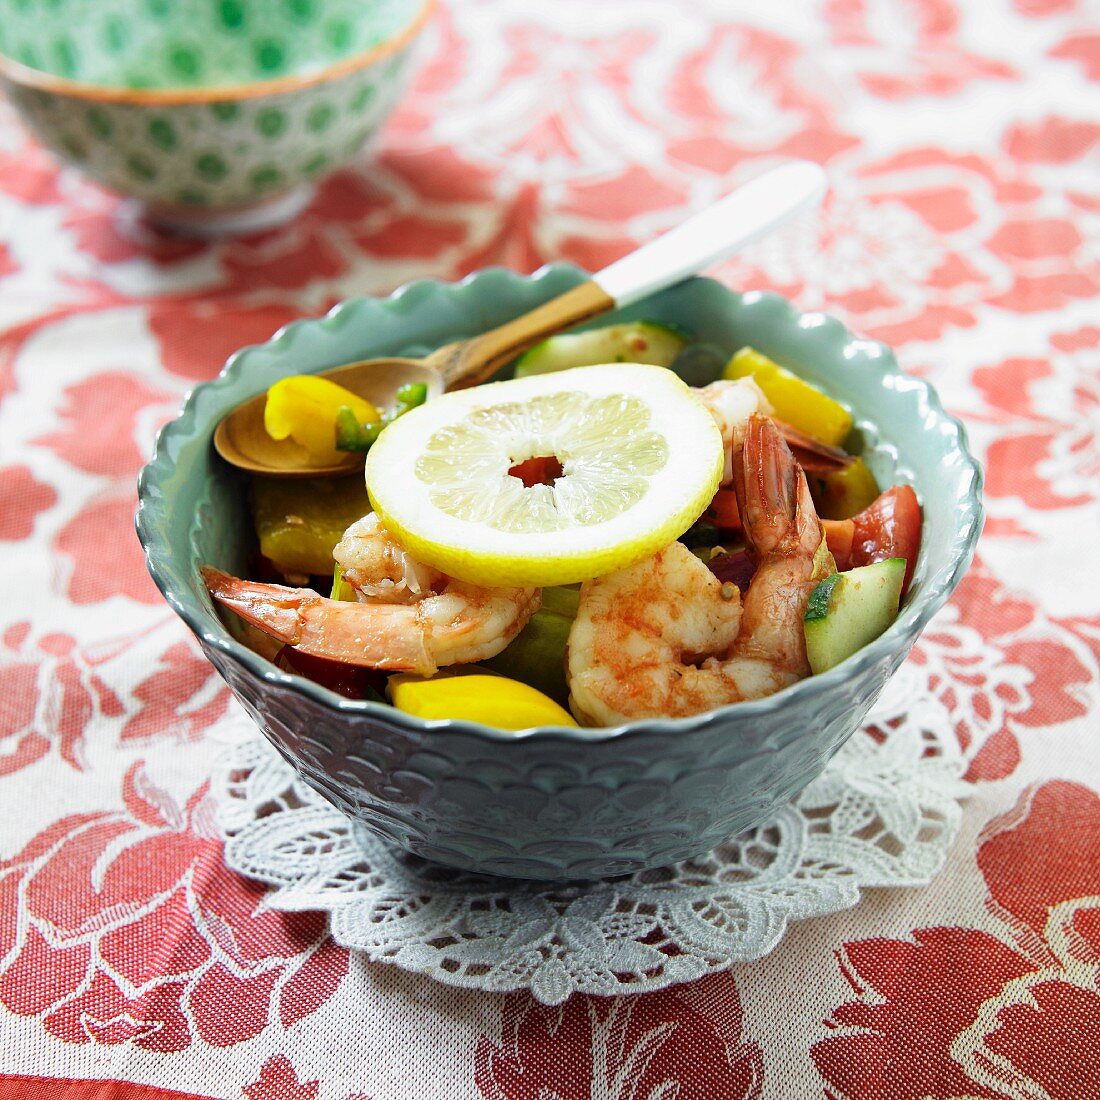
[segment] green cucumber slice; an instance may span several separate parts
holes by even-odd
[[[631,362],[669,367],[687,344],[683,333],[664,324],[644,321],[623,323],[581,332],[557,335],[540,342],[521,356],[515,366],[515,378],[554,372],[575,367],[617,362]]]
[[[571,619],[576,617],[579,607],[579,587],[567,586],[548,586],[543,588],[541,610],[553,612],[566,616]]]
[[[357,601],[355,592],[351,585],[344,577],[341,567],[337,563],[334,567],[333,583],[329,598],[336,601]]]
[[[835,666],[884,632],[894,620],[898,612],[906,565],[905,558],[892,558],[887,560],[829,576],[816,587],[810,596],[804,617],[804,628],[808,661],[814,674],[819,674]]]
[[[525,627],[507,647],[495,656],[478,663],[484,668],[530,685],[564,706],[568,700],[568,689],[565,673],[565,652],[573,620],[570,616],[547,610],[540,610],[532,616]]]

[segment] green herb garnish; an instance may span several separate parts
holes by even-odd
[[[395,395],[396,401],[393,409],[383,413],[378,421],[367,424],[360,423],[350,406],[341,406],[337,412],[335,428],[335,445],[338,450],[366,452],[378,438],[382,430],[405,412],[424,403],[427,397],[427,383],[411,383],[399,388]]]

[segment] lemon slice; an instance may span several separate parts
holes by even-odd
[[[367,492],[384,525],[415,557],[459,579],[490,586],[567,584],[599,576],[646,558],[679,537],[701,514],[717,488],[723,466],[721,436],[711,416],[676,375],[663,367],[633,364],[605,364],[534,376],[447,393],[408,413],[387,427],[367,455]],[[509,472],[526,462],[526,469],[552,470],[556,474],[531,485]]]

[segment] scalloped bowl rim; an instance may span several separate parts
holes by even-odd
[[[425,26],[436,8],[438,0],[418,0],[419,6],[414,16],[390,37],[370,47],[333,62],[314,72],[229,84],[148,88],[140,88],[75,80],[29,66],[0,51],[0,77],[20,87],[96,102],[165,107],[251,99],[284,94],[326,83],[365,69],[408,46]]]
[[[871,348],[881,376],[903,377],[909,389],[915,391],[963,458],[968,477],[965,496],[959,501],[960,521],[953,544],[962,548],[958,556],[928,577],[918,598],[906,606],[884,633],[828,672],[811,676],[764,698],[731,704],[701,714],[677,719],[655,718],[608,727],[537,726],[514,732],[459,719],[427,720],[416,718],[384,703],[348,699],[304,677],[284,672],[231,636],[213,611],[192,609],[171,590],[159,566],[146,515],[157,507],[148,494],[158,467],[169,461],[168,442],[177,435],[191,441],[196,433],[197,404],[204,391],[222,389],[233,383],[252,351],[286,345],[303,326],[321,325],[361,302],[398,303],[406,296],[467,287],[489,272],[502,271],[523,282],[535,282],[563,267],[575,271],[573,265],[549,264],[527,277],[495,266],[477,270],[456,283],[432,279],[410,281],[384,297],[363,296],[344,299],[319,318],[300,318],[281,327],[267,342],[238,348],[215,378],[190,390],[178,415],[159,429],[152,457],[139,474],[136,525],[149,573],[167,602],[200,639],[242,665],[266,683],[305,694],[330,711],[351,716],[370,715],[414,733],[462,733],[501,743],[514,743],[534,738],[586,743],[645,735],[678,736],[736,715],[739,721],[797,704],[857,676],[916,637],[948,599],[970,564],[982,525],[982,468],[968,449],[965,425],[945,411],[936,392],[929,384],[902,371],[890,346],[854,334],[836,318],[819,311],[801,313],[781,295],[763,291],[741,292],[742,301],[768,299],[780,304],[799,329],[832,325],[845,334],[845,347],[858,343],[862,354]],[[715,280],[704,279],[731,294],[736,293]]]

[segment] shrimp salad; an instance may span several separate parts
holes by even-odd
[[[835,667],[891,626],[914,573],[920,544],[921,508],[910,486],[895,485],[882,492],[863,460],[843,449],[852,427],[851,413],[817,386],[751,348],[741,348],[706,386],[681,387],[713,448],[713,474],[697,479],[705,487],[693,523],[664,501],[659,465],[698,460],[635,443],[659,430],[663,398],[643,412],[600,396],[600,418],[576,419],[589,455],[605,430],[608,453],[634,479],[626,482],[621,470],[610,470],[608,480],[617,490],[609,504],[594,490],[577,522],[587,537],[633,509],[653,509],[655,530],[666,512],[676,526],[660,546],[610,542],[592,553],[590,573],[571,573],[563,584],[453,553],[448,572],[412,531],[391,519],[370,480],[385,466],[367,454],[367,491],[360,477],[281,481],[279,478],[253,478],[251,504],[258,542],[251,579],[203,566],[205,587],[238,638],[281,667],[353,698],[386,702],[425,719],[459,718],[513,730],[545,725],[613,726],[655,717],[685,717],[777,693],[795,682]],[[583,334],[548,339],[516,364],[515,375],[534,387],[553,374],[556,390],[542,403],[552,410],[564,406],[561,375],[629,369],[589,366]],[[541,454],[537,439],[504,444],[509,499],[529,490],[551,502],[571,464],[559,454]],[[635,368],[673,370],[691,348],[679,331],[644,322],[591,333],[593,347],[617,342],[634,347],[644,338],[667,360]],[[501,523],[485,500],[499,480],[471,481],[471,514],[482,524]],[[381,413],[378,423],[399,425],[402,440],[415,440],[435,401],[398,419]],[[454,425],[439,429],[454,448],[448,452],[447,485],[461,483],[463,434]],[[500,415],[514,433],[532,432],[519,413],[538,404],[521,389]],[[484,441],[469,462],[471,477],[489,468]],[[331,419],[348,436],[353,405]],[[372,433],[380,455],[389,435],[396,440],[399,428]],[[541,535],[541,545],[565,544],[569,531]],[[324,423],[301,426],[331,445]],[[293,405],[280,410],[292,431]],[[317,417],[317,403],[300,415]]]

